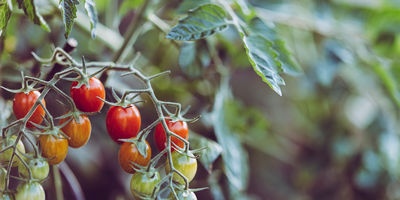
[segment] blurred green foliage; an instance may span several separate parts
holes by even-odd
[[[278,50],[279,56],[287,56],[290,51],[304,72],[295,76],[283,76],[287,85],[281,87],[282,96],[277,95],[255,74],[247,57],[240,34],[230,26],[222,32],[194,42],[176,42],[166,39],[165,25],[170,30],[187,11],[201,4],[215,1],[173,0],[169,1],[151,1],[150,10],[160,21],[144,19],[135,43],[128,47],[129,51],[120,62],[129,63],[138,51],[141,55],[135,66],[148,75],[165,70],[171,70],[170,76],[154,80],[154,88],[160,99],[180,102],[185,106],[192,106],[187,115],[194,116],[201,115],[200,121],[190,124],[192,131],[197,133],[190,139],[194,148],[209,147],[202,152],[200,160],[203,165],[191,186],[210,188],[196,193],[199,199],[372,199],[399,199],[400,154],[399,121],[400,96],[399,92],[400,14],[400,2],[393,0],[331,0],[327,1],[315,0],[283,1],[246,0],[226,1],[239,12],[251,12],[273,28],[277,37],[288,46],[288,51]],[[30,52],[46,57],[54,46],[62,46],[65,42],[62,18],[56,8],[46,8],[47,12],[39,10],[51,29],[50,34],[32,23],[18,11],[14,12],[1,43],[0,70],[0,83],[4,86],[17,88],[20,80],[19,70],[31,75],[37,65]],[[132,199],[128,191],[128,178],[118,166],[116,158],[116,146],[108,140],[104,125],[104,114],[92,117],[94,129],[93,137],[86,148],[72,151],[67,161],[78,178],[87,199]],[[78,48],[71,54],[77,58],[84,55],[87,60],[112,61],[116,51],[105,40],[122,39],[133,18],[145,0],[129,1],[96,0],[99,19],[98,23],[116,34],[119,38],[110,38],[97,29],[97,39],[91,39],[90,27],[85,28],[79,24],[84,20],[78,16],[70,36],[78,41]],[[136,82],[122,78],[116,73],[111,74],[105,85],[110,88],[139,88]],[[150,124],[154,118],[152,105],[145,103],[140,108],[145,124]],[[1,108],[8,108],[6,100],[12,99],[12,95],[2,91]],[[49,69],[41,65],[40,70],[44,73]],[[0,115],[1,125],[6,119]],[[67,183],[65,193],[71,190]]]

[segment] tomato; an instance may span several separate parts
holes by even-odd
[[[23,183],[19,185],[18,184],[17,190],[15,196],[15,200],[28,200],[26,199],[33,200],[45,200],[45,192],[42,186],[42,185],[37,182],[26,182],[28,183]]]
[[[41,158],[34,158],[32,159],[26,159],[27,164],[28,166],[23,165],[25,164],[20,163],[18,166],[18,171],[21,177],[26,178],[30,177],[29,176],[29,172],[27,168],[27,166],[30,170],[31,174],[31,178],[40,181],[44,179],[48,176],[49,172],[49,165],[47,161],[45,159]]]
[[[38,99],[41,94],[39,91],[31,91],[27,93],[22,92],[16,94],[13,100],[13,112],[17,119],[20,119],[26,116],[33,106]],[[38,124],[42,123],[45,112],[44,108],[40,105],[35,109],[35,110],[32,115],[29,119],[27,124],[28,127],[33,127],[33,126],[30,122],[32,122]],[[45,106],[45,101],[46,100],[42,99],[41,103]]]
[[[187,140],[189,136],[188,133],[188,127],[186,122],[182,121],[178,121],[174,122],[170,120],[167,119],[166,121],[168,128],[171,132],[173,132],[178,135]],[[166,133],[162,125],[162,123],[160,123],[156,125],[154,134],[156,145],[161,152],[164,148],[165,150],[167,138]],[[186,144],[178,138],[172,135],[171,139],[171,143],[172,151],[177,147],[183,148]]]
[[[7,174],[7,170],[3,167],[1,167],[0,170],[0,190],[4,190],[5,189]],[[1,195],[1,191],[0,193]]]
[[[6,165],[8,164],[11,159],[13,152],[13,150],[14,149],[10,148],[0,153],[0,163]],[[12,135],[12,136],[5,138],[6,139],[2,138],[1,137],[0,144],[1,149],[4,149],[15,144],[17,137],[16,135]],[[20,139],[17,144],[16,152],[19,156],[20,155],[25,153],[25,148],[23,143]],[[18,166],[18,165],[20,161],[18,157],[14,155],[12,167]]]
[[[60,163],[66,158],[68,151],[68,140],[64,138],[59,138],[58,136],[52,135],[46,134],[48,135],[40,135],[39,138],[39,145],[41,149],[43,157],[48,159],[48,163],[51,165],[59,164]]]
[[[175,169],[180,172],[186,177],[188,182],[189,182],[193,179],[196,174],[197,168],[197,161],[194,155],[190,152],[187,154],[175,151],[173,152],[172,153],[172,162]],[[178,183],[182,184],[186,184],[184,180],[179,174],[175,173],[173,175],[173,180]],[[167,159],[166,166],[166,172],[169,173],[171,172],[171,168]]]
[[[134,196],[138,199],[146,199],[144,198],[150,199],[154,189],[156,188],[157,184],[161,181],[161,177],[159,173],[160,172],[154,171],[152,172],[147,172],[141,173],[143,172],[137,172],[132,175],[130,183],[130,189],[133,195]]]
[[[135,137],[138,133],[140,129],[141,125],[141,116],[139,111],[135,105],[132,104],[125,108],[120,106],[112,106],[107,113],[106,118],[106,125],[109,136],[116,142],[121,143],[120,139],[125,139]]]
[[[79,82],[73,82],[70,89],[70,94],[75,104],[78,109],[84,112],[99,112],[102,108],[104,104],[104,102],[98,98],[105,99],[105,89],[103,85],[100,80],[95,77],[91,77],[87,86],[85,85],[80,86],[82,87],[77,87],[78,83]]]
[[[187,190],[175,190],[176,194],[176,198],[175,195],[172,193],[170,193],[170,198],[168,199],[184,200],[197,200],[197,197],[193,191]]]
[[[70,147],[77,148],[81,147],[87,143],[90,137],[91,133],[91,123],[89,118],[85,115],[80,115],[77,122],[73,117],[61,130],[68,136],[69,136],[68,143]],[[65,118],[60,120],[60,124],[61,124],[68,120],[68,118]]]
[[[136,163],[134,164],[142,166],[146,166],[149,164],[151,157],[151,148],[148,142],[146,140],[145,143],[141,142],[141,144],[144,144],[145,152],[146,150],[146,154],[145,156],[141,155],[135,143],[127,142],[122,143],[119,150],[119,162],[121,167],[128,173],[134,173],[135,171],[133,167],[132,163]]]

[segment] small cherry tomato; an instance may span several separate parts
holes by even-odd
[[[120,106],[112,106],[107,113],[106,118],[106,124],[107,130],[109,135],[115,142],[120,143],[119,139],[126,139],[134,137],[138,134],[141,126],[141,116],[139,111],[135,105],[132,104],[125,108]]]
[[[58,164],[62,162],[66,157],[68,152],[68,140],[64,138],[59,138],[58,136],[45,134],[47,135],[40,135],[39,138],[39,145],[41,149],[42,155],[45,158],[47,158],[49,164],[52,165]]]
[[[12,135],[12,136],[5,138],[6,139],[2,138],[0,140],[0,145],[1,149],[4,149],[13,145],[14,145],[17,139],[17,137],[16,135]],[[0,154],[0,163],[6,165],[8,164],[11,159],[13,152],[13,148],[9,148],[1,153]],[[20,139],[17,144],[16,153],[16,154],[21,155],[25,153],[25,148],[23,143]],[[17,156],[14,156],[12,166],[15,167],[21,162]]]
[[[18,200],[45,200],[45,192],[42,186],[42,185],[37,182],[26,182],[28,183],[23,183],[19,185],[18,184],[17,190],[15,195],[15,199]]]
[[[73,117],[61,130],[69,137],[68,142],[68,143],[70,147],[77,148],[81,147],[87,143],[90,137],[91,133],[91,123],[89,118],[85,115],[80,115],[77,122]],[[60,124],[61,124],[68,120],[68,118],[65,118],[60,120]]]
[[[25,164],[20,163],[18,166],[18,171],[21,177],[25,178],[29,178],[29,172],[27,168],[28,167],[30,170],[31,174],[31,178],[39,181],[43,180],[48,176],[49,172],[49,165],[47,161],[45,159],[41,158],[36,158],[30,159],[26,158],[26,161],[28,166],[23,165]]]
[[[182,121],[176,121],[174,122],[168,119],[166,121],[169,130],[174,133],[187,140],[189,136],[188,133],[188,127],[186,122]],[[160,123],[156,125],[154,135],[157,148],[161,151],[166,147],[167,136],[165,131],[162,125],[162,123]],[[171,146],[172,151],[174,151],[176,147],[183,148],[185,144],[183,141],[178,138],[172,135],[171,140]]]
[[[38,99],[41,94],[39,91],[31,91],[27,93],[22,92],[16,94],[13,100],[13,112],[17,119],[20,119],[26,116],[33,106]],[[38,105],[32,115],[29,119],[27,125],[27,127],[33,127],[33,126],[30,122],[36,123],[37,124],[41,124],[45,115],[45,111],[43,107],[40,105]],[[42,99],[41,103],[45,106],[45,101],[46,100]]]
[[[147,172],[141,173],[143,172],[137,172],[133,174],[130,183],[130,189],[134,197],[138,198],[139,199],[150,199],[154,189],[156,188],[157,184],[161,181],[161,177],[159,173],[160,172],[154,171],[152,172]]]
[[[189,182],[193,179],[196,174],[197,168],[197,161],[194,155],[190,152],[189,151],[187,155],[186,153],[181,153],[177,151],[173,151],[175,152],[172,152],[172,162],[175,169],[180,172],[186,177],[188,182]],[[184,180],[179,174],[175,173],[173,175],[173,180],[178,183],[182,184],[186,184]],[[166,172],[170,174],[171,170],[168,160],[166,162]]]
[[[76,87],[78,86],[78,82],[73,82],[70,89],[70,94],[75,104],[78,109],[84,112],[99,112],[102,108],[104,104],[104,102],[98,98],[105,99],[105,89],[103,85],[100,80],[95,77],[91,77],[89,80],[89,84],[87,85],[83,85],[80,87]]]
[[[142,144],[137,144],[139,145],[145,144],[143,146],[145,153],[146,151],[146,155],[142,155],[139,151],[136,143],[126,142],[122,143],[119,150],[119,161],[120,165],[127,173],[131,173],[131,174],[135,172],[135,170],[133,167],[132,163],[142,166],[146,166],[149,164],[151,157],[151,148],[148,142],[147,141],[143,142],[139,142]]]

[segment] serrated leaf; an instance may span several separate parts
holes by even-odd
[[[78,0],[63,0],[60,2],[60,6],[63,16],[63,20],[65,29],[65,33],[64,35],[67,39],[72,29],[73,23],[74,25],[74,20],[77,16],[76,14],[77,10],[76,5],[80,4]]]
[[[245,36],[243,39],[249,60],[252,65],[254,70],[262,79],[265,82],[277,93],[282,96],[281,88],[280,90],[280,85],[285,85],[285,82],[279,74],[280,70],[280,64],[277,60],[278,54],[272,47],[272,43],[259,35],[253,36]]]
[[[191,77],[198,77],[202,75],[203,69],[209,65],[211,61],[211,59],[208,51],[207,50],[206,44],[202,43],[199,43],[199,41],[195,42],[184,42],[181,46],[178,62],[180,67],[185,74]]]
[[[0,5],[0,37],[4,36],[3,35],[4,30],[5,31],[9,21],[11,15],[11,11],[7,3],[6,2],[2,2]]]
[[[185,40],[185,41],[201,39],[223,30],[228,27],[225,11],[220,7],[214,4],[207,4],[200,6],[193,10],[189,11],[187,17],[179,21],[178,25],[174,26],[171,30],[166,36],[168,39],[181,40]]]
[[[215,97],[215,101],[213,109],[211,116],[213,123],[214,131],[217,139],[223,150],[222,153],[222,157],[224,164],[224,171],[229,181],[235,188],[239,190],[243,190],[247,187],[248,181],[249,171],[248,158],[247,153],[244,149],[238,137],[234,132],[228,125],[226,114],[225,112],[227,103],[231,100],[231,92],[229,86],[229,81],[225,78],[222,82],[219,91]]]
[[[24,10],[25,16],[26,14],[29,18],[31,20],[36,24],[41,26],[44,30],[49,31],[51,30],[43,18],[37,11],[36,7],[34,3],[34,0],[17,0],[19,8]]]
[[[91,37],[94,38],[96,37],[96,28],[98,20],[98,17],[95,4],[94,1],[90,0],[86,0],[85,3],[85,8],[90,20],[91,30]]]
[[[193,132],[192,133],[191,131],[189,140],[190,144],[190,148],[195,149],[206,148],[198,153],[200,162],[205,168],[210,174],[212,170],[212,165],[215,160],[219,157],[222,152],[222,148],[219,144],[212,140],[206,138],[200,135]]]

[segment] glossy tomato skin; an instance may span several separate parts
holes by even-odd
[[[134,137],[138,134],[141,126],[141,116],[139,111],[135,105],[132,104],[125,108],[120,106],[111,106],[106,116],[106,123],[107,131],[109,135],[115,142],[120,143],[119,139],[126,139]]]
[[[168,128],[171,132],[173,132],[178,135],[187,140],[189,136],[189,133],[187,123],[183,121],[179,121],[171,122],[173,121],[167,119],[166,121]],[[166,145],[167,138],[166,133],[162,125],[162,123],[160,123],[156,125],[154,133],[155,140],[157,148],[161,151],[165,149]],[[171,138],[171,143],[172,151],[174,151],[176,147],[184,148],[185,144],[185,143],[178,138],[173,136]]]
[[[197,160],[194,155],[190,152],[189,151],[187,155],[186,153],[181,153],[177,151],[173,151],[175,152],[172,152],[172,162],[175,169],[180,172],[186,177],[188,182],[190,182],[195,177],[197,170]],[[173,180],[178,183],[182,184],[186,184],[184,180],[181,176],[174,172],[173,176]],[[166,166],[166,172],[169,173],[171,172],[171,168],[167,159]]]
[[[19,93],[16,94],[13,100],[13,112],[16,118],[20,119],[26,116],[37,100],[41,94],[39,91],[31,91],[27,93],[27,94],[23,92]],[[39,104],[38,106],[35,110],[32,115],[29,119],[27,125],[29,127],[33,127],[33,126],[30,122],[36,123],[37,124],[41,124],[45,115],[45,111],[43,107]],[[41,103],[45,106],[45,101],[46,100],[42,99]]]
[[[73,82],[70,89],[70,94],[75,104],[78,109],[84,112],[99,112],[102,108],[104,104],[105,103],[98,98],[99,96],[101,99],[105,99],[105,90],[104,86],[101,82],[100,80],[95,77],[90,77],[88,86],[84,85],[80,86],[82,87],[77,88],[78,82]]]
[[[141,166],[146,166],[149,164],[151,157],[152,152],[149,144],[146,140],[145,143],[145,147],[146,155],[141,155],[135,143],[127,142],[123,142],[120,147],[118,156],[120,165],[122,169],[128,173],[132,174],[136,172],[132,166],[132,163],[134,163]]]
[[[11,159],[13,153],[13,149],[11,148],[10,148],[0,153],[0,164],[7,165]],[[4,149],[15,144],[17,137],[16,135],[12,135],[12,136],[0,139],[0,145],[1,149]],[[20,139],[17,144],[16,153],[20,155],[25,153],[25,147],[22,141]],[[18,157],[14,156],[12,166],[15,167],[21,162]]]
[[[153,172],[147,172],[141,173],[143,172],[137,172],[132,175],[130,183],[130,189],[132,193],[132,195],[138,199],[141,199],[146,198],[150,199],[151,195],[152,195],[153,191],[157,185],[161,180],[161,176],[160,176],[159,172],[155,171]]]
[[[78,148],[83,146],[87,143],[90,138],[91,132],[91,123],[89,118],[85,115],[80,115],[77,121],[73,118],[61,129],[69,138],[68,141],[69,146],[74,148]],[[65,118],[60,120],[60,124],[62,124],[69,119]]]
[[[18,166],[18,171],[21,177],[25,178],[29,178],[29,172],[27,168],[27,167],[30,169],[31,173],[31,178],[35,179],[39,181],[43,180],[48,176],[49,172],[49,165],[47,161],[43,158],[35,158],[31,159],[24,159],[27,163],[28,166],[23,165],[25,164],[20,163]]]
[[[55,165],[60,163],[66,158],[68,151],[68,140],[64,138],[60,138],[56,136],[52,135],[40,135],[39,138],[39,145],[41,149],[42,155],[43,157],[48,159],[48,163],[51,165]]]
[[[17,187],[17,191],[15,195],[15,200],[45,200],[45,192],[42,186],[42,185],[37,182],[28,182],[26,183],[22,183]]]

